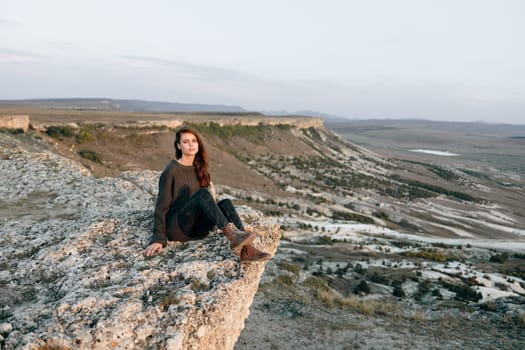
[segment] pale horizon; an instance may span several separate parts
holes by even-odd
[[[419,119],[423,120],[525,124],[525,48],[522,44],[525,24],[519,16],[525,12],[525,3],[518,1],[420,1],[414,0],[361,2],[357,1],[297,1],[279,2],[205,1],[191,2],[155,0],[147,3],[138,1],[85,2],[20,0],[8,0],[0,2],[0,100],[51,98],[99,98],[134,99],[180,103],[234,105],[252,111],[286,111],[290,113],[307,110],[354,119]]]

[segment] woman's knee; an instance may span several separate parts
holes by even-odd
[[[194,197],[210,199],[214,200],[213,199],[213,197],[209,190],[206,188],[200,188],[194,195]]]
[[[229,199],[223,199],[217,203],[219,207],[224,208],[233,208],[233,204],[231,200]]]

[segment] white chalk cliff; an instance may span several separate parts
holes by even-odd
[[[34,349],[44,345],[80,349],[232,349],[242,329],[265,266],[261,263],[242,264],[231,252],[226,238],[217,232],[203,240],[184,243],[170,243],[163,253],[152,258],[143,257],[142,252],[150,237],[153,211],[159,173],[150,171],[124,173],[118,178],[94,178],[87,169],[72,161],[23,143],[6,134],[0,134],[0,211],[2,218],[0,226],[0,344],[3,349]],[[273,254],[277,247],[281,232],[278,226],[270,223],[259,213],[247,207],[240,207],[241,216],[251,224],[258,235],[255,245]]]

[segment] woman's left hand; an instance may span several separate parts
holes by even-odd
[[[155,242],[153,243],[152,243],[145,249],[144,256],[149,257],[161,252],[163,248],[163,246],[161,243]]]

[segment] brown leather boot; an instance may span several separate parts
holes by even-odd
[[[240,258],[242,262],[257,262],[266,261],[270,259],[272,257],[268,253],[261,251],[252,245],[248,244],[244,246],[243,247],[240,254]]]
[[[256,237],[255,233],[247,233],[238,229],[233,223],[228,223],[222,230],[223,232],[230,241],[232,250],[235,255],[240,255],[241,251],[244,246],[253,242]]]

